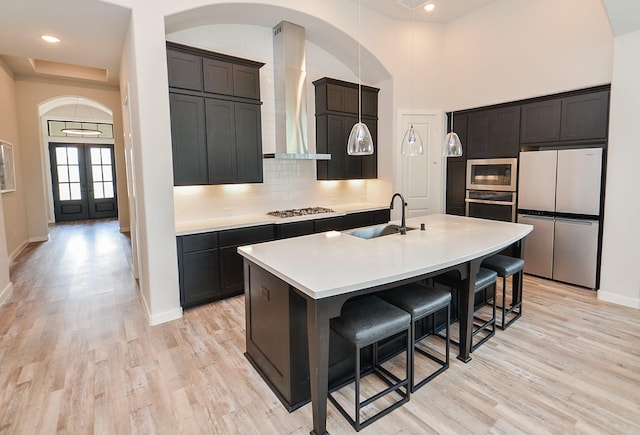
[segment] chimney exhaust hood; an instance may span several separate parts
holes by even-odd
[[[289,159],[326,160],[331,159],[331,154],[315,154],[309,153],[307,141],[306,71],[305,60],[305,28],[288,22],[283,21],[273,28],[274,58],[275,110],[276,144],[276,153],[264,154],[264,158]]]

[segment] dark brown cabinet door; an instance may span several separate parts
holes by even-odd
[[[514,107],[510,107],[477,111],[468,114],[467,125],[467,157],[472,159],[479,158],[494,158],[517,157],[519,150],[519,137],[520,109],[518,105]]]
[[[168,49],[167,52],[168,79],[170,88],[172,87],[197,91],[202,91],[202,59],[198,56],[174,50]]]
[[[217,232],[211,232],[177,237],[178,259],[180,286],[180,297],[182,308],[187,308],[216,300],[221,297],[219,254]]]
[[[609,91],[602,91],[593,93],[563,98],[562,103],[562,111],[560,135],[560,139],[564,141],[574,140],[603,139],[607,137],[609,102]]]
[[[446,204],[446,213],[449,214],[464,216],[465,212],[466,178],[465,179],[466,169],[466,160],[457,158],[449,158],[447,161],[447,181]]]
[[[221,296],[219,269],[219,252],[217,248],[212,250],[202,251],[183,254],[183,275],[182,280],[184,289],[181,295],[181,304],[185,308],[208,302],[217,299]]]
[[[235,144],[237,175],[234,181],[240,183],[253,183],[262,182],[263,178],[261,145],[262,141],[261,134],[261,106],[257,104],[241,103],[235,103],[235,130],[236,144]]]
[[[260,100],[260,82],[259,69],[257,68],[234,64],[233,67],[233,78],[234,84],[233,88],[234,90],[233,95],[237,97],[247,98],[256,100]]]
[[[360,156],[361,166],[361,172],[359,176],[353,178],[373,179],[377,178],[377,159],[379,143],[377,137],[377,120],[373,119],[362,118],[362,121],[366,124],[369,129],[374,142],[374,150],[373,154],[366,156]]]
[[[208,175],[209,183],[216,184],[227,183],[236,179],[236,152],[235,148],[236,140],[235,117],[234,103],[229,101],[212,99],[206,99],[205,105],[206,111],[206,129],[208,160]]]
[[[490,118],[490,111],[481,111],[479,112],[473,112],[468,114],[467,129],[467,158],[486,158],[489,154],[489,140]]]
[[[178,186],[185,185],[208,184],[207,159],[207,141],[205,133],[205,115],[204,98],[170,93],[171,132],[173,159],[174,185]]]
[[[560,135],[561,99],[555,99],[551,100],[526,104],[521,107],[521,121],[520,142],[524,144],[527,143],[541,143],[559,141]]]
[[[519,153],[520,111],[520,106],[516,106],[492,110],[490,116],[489,158],[499,158],[518,157]]]
[[[204,91],[210,93],[226,95],[233,95],[234,86],[233,79],[233,64],[218,60],[204,58],[203,63]]]

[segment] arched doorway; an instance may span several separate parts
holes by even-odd
[[[112,112],[101,104],[87,98],[76,96],[61,96],[41,104],[39,109],[43,127],[43,135],[46,139],[46,152],[49,156],[45,179],[48,185],[49,199],[49,221],[63,221],[113,217],[117,217],[116,179]],[[82,134],[92,132],[100,132],[96,134]]]

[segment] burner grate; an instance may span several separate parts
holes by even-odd
[[[266,213],[269,214],[267,215],[283,218],[301,216],[317,214],[324,213],[332,213],[335,211],[331,209],[323,207],[309,207],[305,208],[297,209],[279,210]]]

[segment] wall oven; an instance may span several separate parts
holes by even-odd
[[[517,158],[507,158],[505,159],[471,159],[467,161],[466,197],[465,202],[467,216],[504,221],[515,222],[516,217]]]

